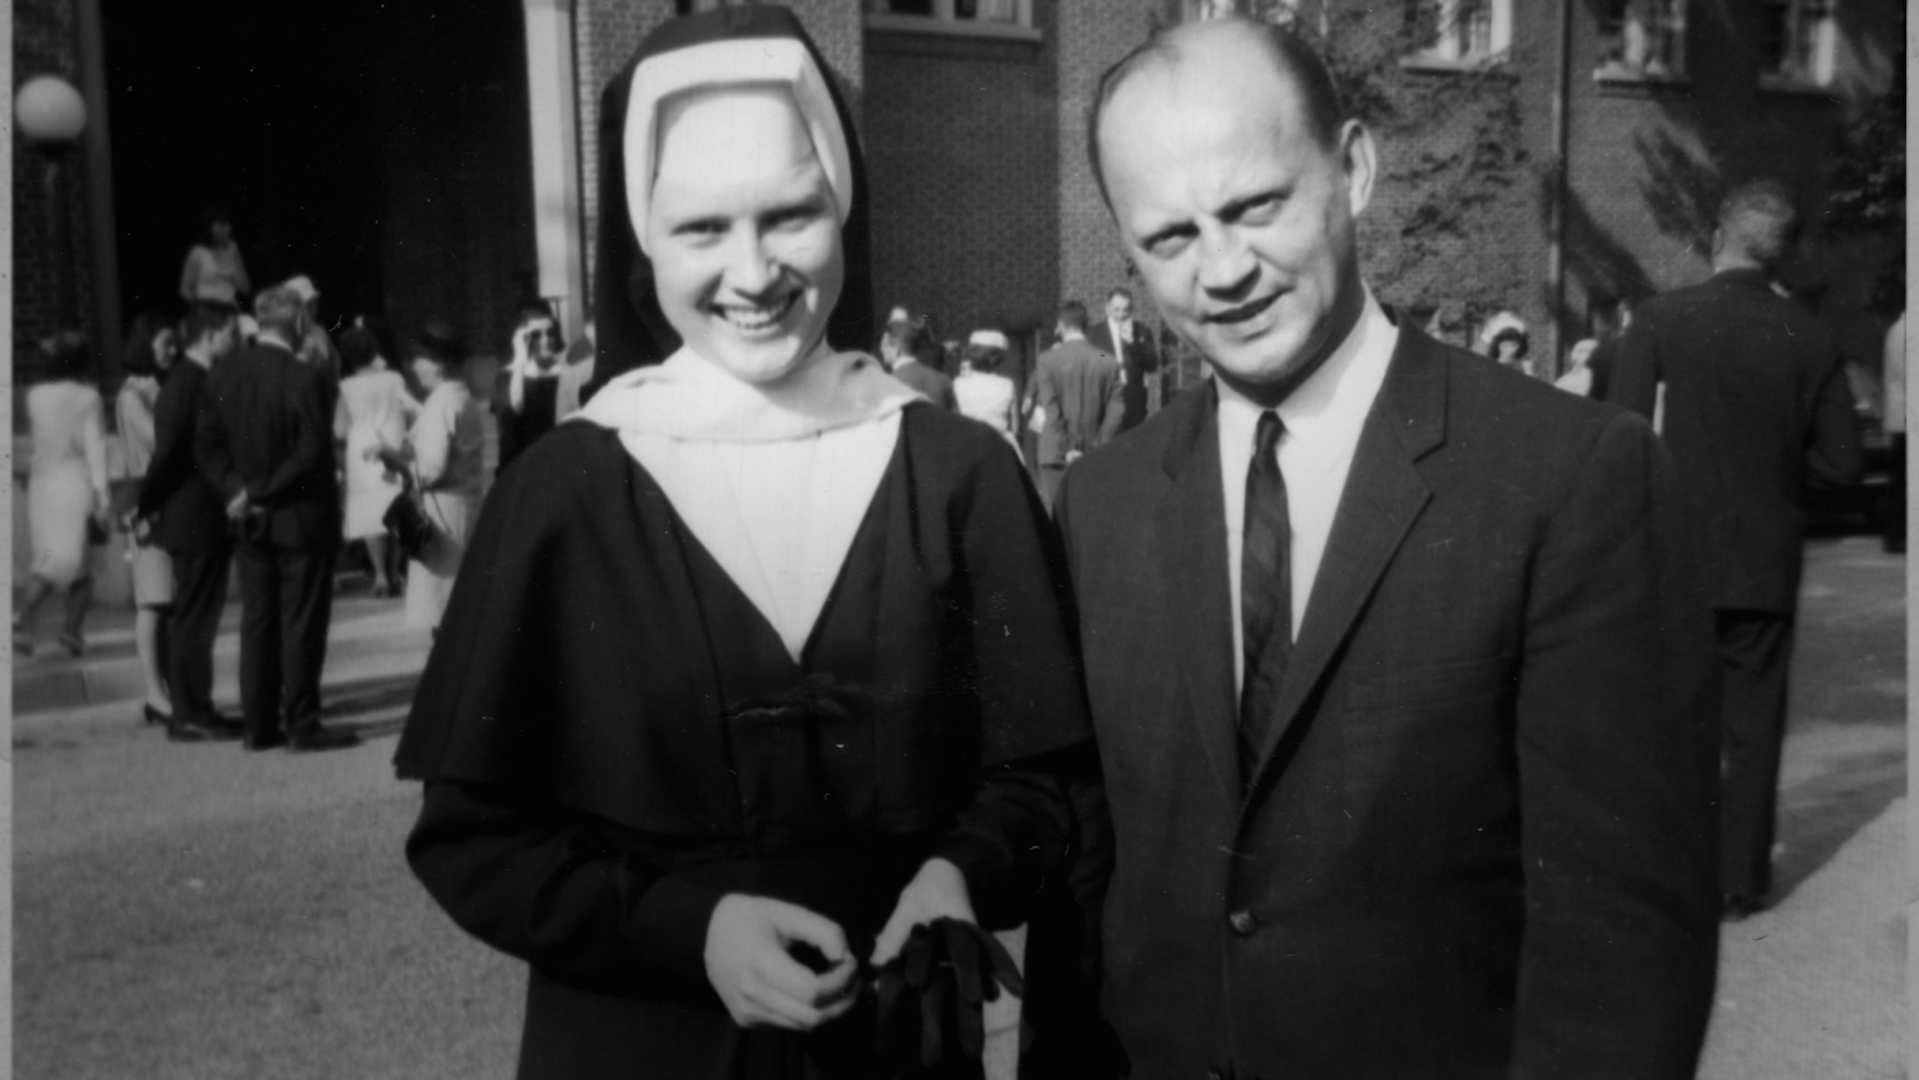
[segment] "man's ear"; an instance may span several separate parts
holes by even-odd
[[[1356,120],[1348,120],[1341,126],[1339,151],[1342,168],[1347,182],[1350,214],[1356,218],[1367,206],[1376,176],[1377,166],[1376,148],[1369,131]]]

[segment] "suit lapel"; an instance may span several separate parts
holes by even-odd
[[[1418,331],[1403,326],[1388,372],[1363,428],[1280,693],[1276,719],[1258,756],[1261,765],[1249,795],[1257,796],[1280,764],[1278,753],[1301,711],[1349,635],[1359,615],[1431,494],[1413,463],[1444,440],[1447,364],[1444,354]]]
[[[1174,634],[1180,677],[1187,688],[1185,722],[1192,724],[1212,773],[1230,803],[1238,791],[1232,632],[1223,495],[1217,446],[1216,390],[1209,381],[1204,391],[1186,397],[1187,412],[1170,438],[1163,461],[1169,484],[1155,511],[1156,565],[1169,568],[1165,597],[1168,609],[1164,623]]]

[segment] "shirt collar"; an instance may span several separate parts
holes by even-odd
[[[1358,320],[1330,357],[1275,408],[1287,429],[1287,444],[1297,446],[1314,461],[1322,457],[1314,448],[1324,448],[1330,459],[1318,463],[1331,466],[1350,436],[1354,440],[1376,396],[1400,334],[1366,286],[1363,309]],[[1257,420],[1264,408],[1215,377],[1219,403],[1218,420],[1224,445],[1250,457]]]

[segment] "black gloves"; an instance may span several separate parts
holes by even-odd
[[[963,921],[943,918],[913,928],[901,952],[877,971],[877,1055],[883,1077],[952,1080],[982,1077],[981,1059],[985,1043],[983,1003],[997,1000],[1002,986],[1016,998],[1025,995],[1024,982],[1010,955],[991,933]]]

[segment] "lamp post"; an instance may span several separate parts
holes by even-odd
[[[45,163],[45,203],[54,256],[58,306],[55,328],[77,327],[79,320],[73,246],[65,204],[63,176],[68,157],[87,124],[87,108],[79,91],[68,81],[56,75],[39,75],[25,81],[15,94],[16,124],[28,143],[42,155]]]

